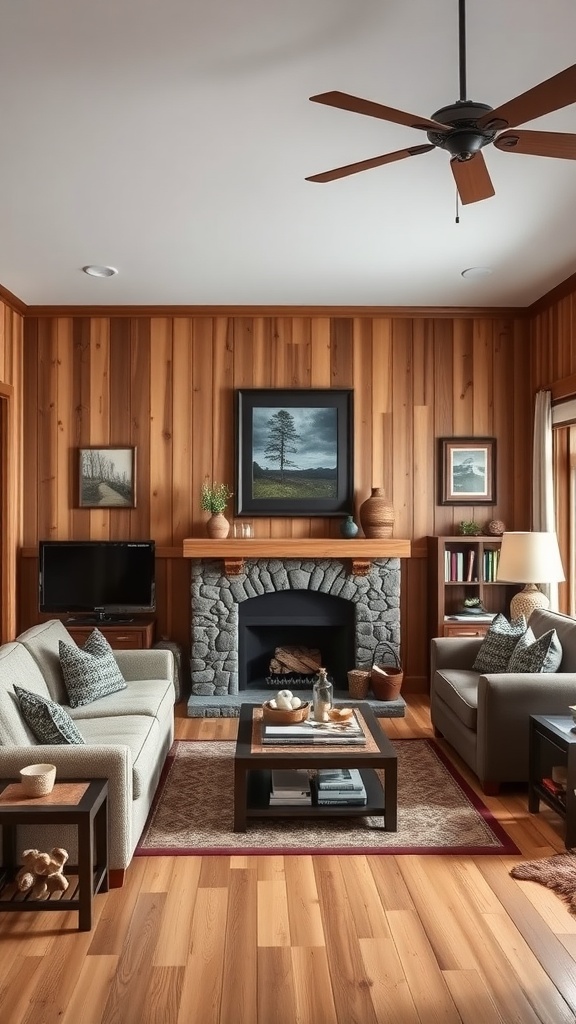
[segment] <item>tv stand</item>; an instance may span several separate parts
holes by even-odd
[[[154,640],[155,618],[148,618],[125,620],[106,620],[81,617],[64,619],[64,623],[75,642],[81,646],[96,626],[109,642],[112,648],[119,649],[148,649],[152,647]]]
[[[120,615],[108,614],[103,614],[74,616],[68,617],[65,621],[65,625],[73,624],[80,625],[120,625],[129,624],[135,622],[134,617],[123,617]]]

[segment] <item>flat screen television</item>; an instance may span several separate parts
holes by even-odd
[[[82,616],[83,622],[130,621],[126,616],[155,611],[155,541],[46,541],[39,543],[39,607],[41,612]]]

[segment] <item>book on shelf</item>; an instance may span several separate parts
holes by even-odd
[[[271,773],[271,794],[276,798],[287,797],[298,799],[309,797],[311,792],[310,779],[307,769],[274,769]]]
[[[319,723],[312,720],[296,724],[283,725],[279,724],[275,725],[268,722],[263,723],[261,736],[263,745],[365,745],[366,739],[355,713],[352,718],[343,723]]]
[[[362,791],[364,787],[361,774],[358,769],[340,768],[334,769],[318,769],[316,777],[316,783],[319,791],[336,791],[353,792]]]
[[[318,792],[317,799],[317,806],[365,806],[367,803],[367,797],[365,789],[363,793],[352,793],[348,792],[339,794],[333,791],[328,794]]]
[[[311,806],[312,801],[310,793],[297,796],[283,795],[276,795],[271,792],[269,799],[269,806]]]
[[[469,613],[459,613],[451,615],[445,615],[444,621],[449,622],[455,621],[468,622],[492,622],[495,617],[496,613],[484,612],[480,614],[471,612]]]

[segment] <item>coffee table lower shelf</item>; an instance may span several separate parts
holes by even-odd
[[[271,805],[269,799],[271,787],[271,769],[250,769],[247,774],[246,818],[280,817],[301,818],[350,817],[385,816],[385,806],[384,791],[379,778],[375,771],[371,769],[360,770],[367,796],[367,803],[363,805],[333,804],[322,806],[318,805],[315,787],[312,783],[312,804],[293,805],[289,804]]]

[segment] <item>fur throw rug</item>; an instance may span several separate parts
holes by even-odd
[[[516,879],[536,881],[553,890],[567,902],[571,913],[576,914],[576,851],[571,851],[564,854],[557,854],[550,857],[518,864],[511,869],[510,875]]]

